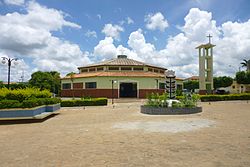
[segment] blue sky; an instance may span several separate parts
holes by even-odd
[[[179,77],[187,77],[198,74],[198,62],[196,50],[194,49],[196,45],[207,42],[206,36],[209,32],[214,36],[213,41],[216,45],[215,52],[215,75],[229,75],[233,76],[242,59],[249,59],[250,46],[248,29],[250,24],[250,1],[246,0],[240,0],[236,1],[230,0],[167,0],[158,0],[152,1],[140,0],[136,1],[128,0],[124,1],[108,0],[97,1],[97,0],[86,1],[76,0],[71,1],[63,0],[38,0],[34,1],[16,0],[0,0],[0,40],[0,56],[20,57],[19,65],[13,68],[12,72],[15,80],[20,79],[21,71],[25,71],[27,81],[31,73],[38,70],[57,70],[63,75],[72,71],[77,71],[77,67],[103,60],[113,58],[119,53],[124,52],[131,58],[175,70]],[[1,73],[0,80],[6,80],[6,66],[0,64]],[[233,46],[235,42],[240,43],[240,46]],[[225,57],[227,61],[222,61],[221,57]]]

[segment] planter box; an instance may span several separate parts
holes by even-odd
[[[174,108],[170,107],[166,108],[159,107],[145,106],[141,106],[141,113],[153,115],[174,115],[187,114],[191,114],[198,113],[202,112],[202,107],[186,108]]]
[[[40,106],[33,108],[27,108],[21,109],[23,108],[9,109],[0,109],[0,119],[17,118],[33,118],[44,113],[46,113],[43,115],[49,115],[49,113],[51,113],[55,112],[55,111],[60,109],[60,103],[57,104],[44,106]]]

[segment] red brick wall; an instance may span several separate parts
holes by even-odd
[[[62,90],[61,92],[61,96],[64,97],[82,97],[86,96],[95,97],[103,97],[112,98],[112,90],[110,89],[77,89],[73,90]],[[163,89],[157,89],[159,90],[153,89],[140,89],[139,92],[139,98],[146,98],[147,94],[153,93],[152,92],[161,94],[165,92],[164,91]],[[114,98],[118,98],[118,89],[114,89],[113,91],[114,95]]]

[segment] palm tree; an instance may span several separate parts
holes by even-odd
[[[241,62],[242,67],[246,67],[248,72],[249,70],[250,72],[250,58],[249,60],[243,59],[243,62]]]

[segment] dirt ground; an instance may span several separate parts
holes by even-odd
[[[61,108],[60,114],[40,122],[34,123],[25,123],[21,122],[13,124],[0,123],[0,166],[7,167],[17,166],[28,167],[83,166],[137,166],[135,167],[146,166],[154,167],[161,166],[170,166],[181,167],[185,166],[218,167],[228,166],[237,167],[250,167],[250,104],[245,101],[203,103],[199,104],[203,107],[203,112],[198,114],[177,116],[153,116],[141,114],[140,109],[141,101],[136,102],[122,103],[116,104],[114,109],[111,105],[103,107],[97,107]],[[191,123],[195,120],[205,120],[211,123],[209,126],[200,127],[187,131],[160,131],[156,128],[147,131],[153,123],[162,123],[175,122],[174,126],[178,125],[178,121],[181,122],[185,121]],[[122,128],[117,125],[124,124],[131,124],[135,122],[143,128]],[[167,129],[167,124],[159,124],[158,129]],[[196,126],[196,124],[189,127]]]

